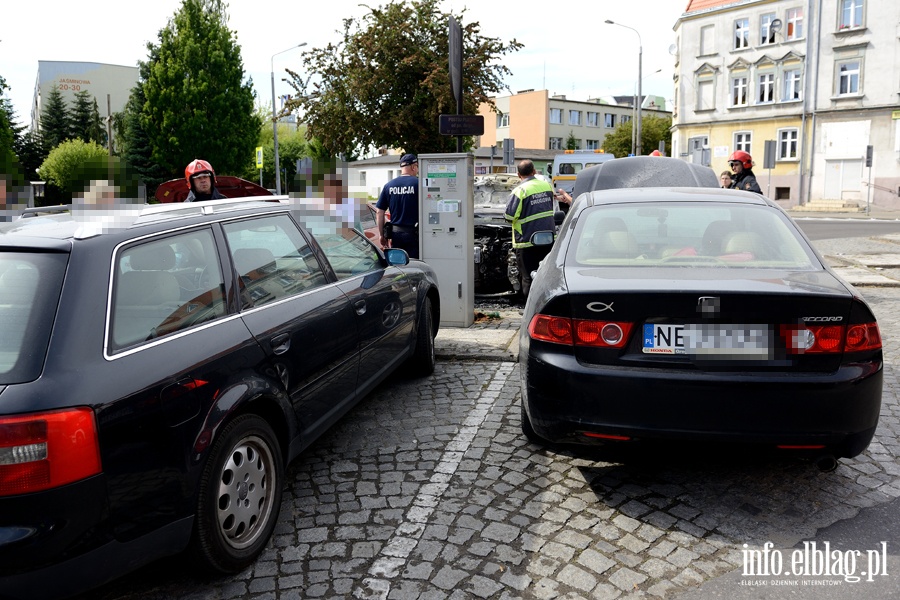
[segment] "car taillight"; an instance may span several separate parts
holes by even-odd
[[[529,325],[529,334],[532,339],[540,340],[554,343],[571,345],[573,342],[572,325],[571,320],[567,318],[538,314],[533,317]]]
[[[876,323],[868,323],[864,324],[849,325],[847,329],[846,340],[846,351],[858,351],[875,350],[880,349],[882,345],[879,328]]]
[[[538,314],[533,317],[528,329],[530,337],[534,339],[554,343],[579,346],[621,348],[626,345],[634,323],[598,321],[594,320],[576,319]]]
[[[877,324],[873,323],[845,325],[780,325],[780,333],[789,354],[834,354],[844,352],[855,352],[869,350],[876,350],[881,348],[881,339]]]
[[[85,407],[51,412],[17,416],[0,417],[0,496],[18,495],[35,492],[67,484],[96,474],[102,471],[93,410]]]
[[[575,319],[575,346],[582,346],[623,348],[627,342],[633,324],[624,322],[611,322]]]

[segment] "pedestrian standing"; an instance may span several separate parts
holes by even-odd
[[[728,160],[734,174],[731,188],[736,189],[754,192],[762,195],[762,193],[752,169],[753,163],[751,155],[748,153],[740,150],[733,153]]]
[[[387,248],[389,239],[391,247],[404,249],[411,258],[419,258],[418,228],[419,208],[419,186],[417,157],[413,154],[404,154],[400,159],[401,175],[388,182],[382,190],[376,205],[376,222],[380,236],[380,243],[383,248]],[[390,221],[386,223],[385,214],[390,211]]]
[[[522,294],[527,298],[532,282],[531,275],[550,251],[551,246],[534,246],[531,241],[532,234],[539,231],[554,231],[555,227],[553,207],[554,192],[552,186],[547,182],[536,178],[534,165],[531,160],[522,160],[517,167],[517,172],[521,182],[511,193],[505,212],[505,217],[512,225],[513,247],[515,251],[522,284]]]
[[[728,171],[723,171],[720,175],[720,179],[721,187],[725,189],[731,188],[733,182],[732,178],[732,174]]]

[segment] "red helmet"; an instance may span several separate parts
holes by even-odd
[[[185,169],[185,177],[189,190],[191,187],[191,177],[201,173],[208,172],[215,183],[215,173],[213,168],[209,162],[201,159],[194,159]]]
[[[651,152],[649,156],[662,156],[662,155],[659,150],[655,150]]]
[[[750,154],[746,152],[739,150],[732,153],[728,160],[729,164],[732,162],[741,162],[745,169],[752,169],[752,158]]]

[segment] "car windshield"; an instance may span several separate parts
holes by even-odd
[[[67,255],[58,253],[0,252],[0,385],[4,385],[32,381],[40,375],[54,318],[66,267]]]
[[[642,203],[603,205],[587,209],[576,227],[568,258],[571,263],[586,266],[656,267],[663,266],[679,267],[694,266],[729,268],[743,267],[812,270],[821,268],[819,261],[787,217],[769,207],[745,204],[672,202]]]

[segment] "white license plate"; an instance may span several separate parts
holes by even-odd
[[[648,324],[643,326],[643,353],[652,354],[684,354],[707,358],[743,358],[766,359],[771,358],[772,341],[769,327],[765,325],[721,324]]]

